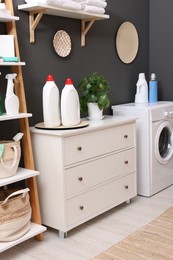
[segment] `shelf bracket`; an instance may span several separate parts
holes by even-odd
[[[45,8],[43,9],[42,9],[38,11],[30,11],[29,14],[29,20],[30,36],[30,43],[34,43],[35,41],[35,30],[39,22],[46,10]]]
[[[91,20],[87,19],[82,19],[81,22],[81,46],[84,47],[85,45],[85,37],[87,33],[95,21],[97,19],[89,19]],[[88,23],[87,25],[85,24]]]

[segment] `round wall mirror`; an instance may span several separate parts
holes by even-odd
[[[137,54],[139,46],[139,40],[137,31],[134,25],[130,22],[126,21],[127,22],[122,23],[117,32],[116,39],[116,47],[118,55],[121,61],[127,64],[132,62],[135,58]]]

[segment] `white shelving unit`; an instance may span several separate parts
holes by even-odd
[[[16,240],[8,242],[0,242],[0,253],[30,238],[36,236],[37,240],[43,240],[43,232],[46,231],[46,227],[42,226],[37,187],[36,176],[39,175],[39,172],[35,170],[34,162],[33,158],[31,140],[30,135],[28,118],[32,116],[32,114],[27,112],[22,71],[21,66],[26,64],[23,62],[1,62],[0,66],[11,66],[11,72],[17,74],[17,78],[15,82],[15,91],[19,99],[20,109],[21,112],[17,114],[11,115],[4,114],[0,116],[0,122],[8,120],[19,120],[20,130],[24,135],[22,139],[22,151],[24,159],[24,168],[19,167],[17,172],[15,175],[8,178],[0,179],[0,187],[1,187],[24,180],[26,180],[26,183],[30,190],[30,200],[32,211],[32,221],[30,230],[26,234],[20,238]],[[19,20],[19,18],[13,15],[13,0],[4,0],[7,10],[11,10],[12,16],[4,17],[0,16],[0,22],[5,22],[7,29],[7,35],[14,35],[14,39],[16,56],[20,59],[20,56],[18,42],[16,26],[15,21]]]
[[[18,6],[18,10],[28,11],[29,13],[29,17],[30,37],[30,43],[34,43],[35,41],[35,30],[39,22],[43,15],[44,14],[52,15],[57,16],[76,19],[80,19],[81,21],[81,46],[85,46],[85,37],[87,33],[95,21],[98,20],[109,19],[109,15],[105,14],[93,14],[79,10],[74,10],[64,9],[59,7],[51,6],[46,4],[40,3],[39,2],[32,4],[23,4]]]

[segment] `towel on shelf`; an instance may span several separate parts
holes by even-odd
[[[47,4],[49,0],[38,0],[40,1],[34,0],[26,0],[24,1],[28,4],[37,4],[38,2],[41,3]]]
[[[72,1],[80,3],[84,2],[86,0],[72,0]]]
[[[61,7],[63,7],[64,0],[41,0],[42,1],[47,1],[47,4],[54,6]],[[39,2],[41,1],[39,0]]]
[[[86,12],[98,14],[104,14],[105,13],[105,9],[100,7],[88,5],[85,5],[84,9],[82,9]]]
[[[51,5],[60,7],[61,5],[61,8],[64,2],[64,0],[25,0],[26,3],[31,4],[35,4],[39,3]]]
[[[107,6],[107,2],[106,1],[98,0],[86,0],[81,3],[82,7],[85,7],[85,5],[97,6],[98,7],[105,8]]]
[[[65,8],[73,10],[81,10],[81,4],[75,1],[70,0],[66,0],[66,2],[65,0],[62,6]]]

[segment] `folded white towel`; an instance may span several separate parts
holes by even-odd
[[[31,4],[37,4],[38,2],[41,3],[51,5],[60,7],[61,5],[61,8],[64,2],[64,0],[25,0],[26,3]]]
[[[105,9],[100,7],[88,5],[85,5],[84,9],[82,9],[86,12],[100,14],[104,14],[105,13]]]
[[[72,1],[80,3],[84,2],[86,0],[70,0]],[[105,1],[106,1],[107,0],[105,0]]]
[[[82,4],[82,8],[86,3],[86,5],[90,5],[99,7],[104,8],[108,5],[107,4],[105,1],[99,0],[86,0],[80,4]]]
[[[38,0],[40,1],[34,0],[25,0],[26,3],[31,4],[37,4],[38,2],[41,3],[47,4],[49,0]]]
[[[67,0],[63,3],[63,7],[68,9],[77,10],[81,10],[81,4],[71,0]]]
[[[62,7],[64,2],[63,0],[41,0],[42,1],[47,1],[47,4],[59,7]],[[39,0],[39,2],[41,1]]]

